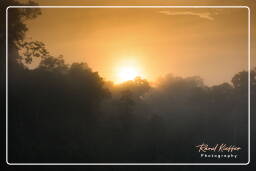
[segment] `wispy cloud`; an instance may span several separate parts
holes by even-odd
[[[203,19],[212,20],[214,20],[214,18],[212,17],[210,12],[198,13],[193,12],[189,11],[177,12],[173,12],[166,10],[164,11],[159,11],[159,13],[166,15],[190,15],[197,16]]]

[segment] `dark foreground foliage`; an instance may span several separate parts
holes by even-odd
[[[93,72],[85,63],[75,63],[71,65],[66,64],[62,57],[53,57],[47,51],[44,44],[38,41],[30,42],[24,41],[24,36],[27,29],[24,21],[35,17],[40,14],[40,10],[10,9],[11,24],[9,28],[8,85],[8,142],[9,162],[81,162],[85,163],[102,162],[126,163],[124,162],[141,163],[152,162],[159,163],[190,162],[247,162],[248,128],[248,71],[243,71],[238,73],[232,78],[231,83],[225,83],[210,87],[205,85],[199,77],[182,78],[169,75],[159,81],[159,86],[151,87],[147,80],[139,78],[116,86],[104,81],[97,72]],[[236,145],[242,147],[238,159],[219,160],[215,159],[201,159],[195,146],[203,143],[213,144],[222,143]],[[252,103],[255,103],[256,79],[256,69],[251,71],[251,91]],[[40,58],[41,62],[37,68],[33,70],[28,69],[25,64],[32,62],[34,58]],[[1,39],[5,37],[1,30]],[[9,1],[10,5],[17,2]]]

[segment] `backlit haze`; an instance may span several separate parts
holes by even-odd
[[[58,55],[62,54],[67,63],[80,62],[86,62],[93,71],[97,71],[104,79],[118,83],[132,79],[139,76],[152,82],[170,73],[174,75],[184,77],[197,75],[203,78],[206,84],[211,85],[219,84],[225,82],[229,82],[234,74],[242,70],[247,70],[248,66],[248,8],[234,9],[194,9],[186,8],[182,9],[170,8],[113,9],[109,8],[101,9],[92,9],[84,8],[82,9],[42,9],[42,15],[35,19],[28,22],[28,27],[27,38],[44,42],[50,52],[54,55]]]

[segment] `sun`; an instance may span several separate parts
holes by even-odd
[[[139,76],[139,70],[135,67],[131,66],[127,66],[125,67],[121,67],[118,69],[118,73],[117,73],[118,78],[117,82],[120,83],[127,81],[132,80],[138,76]]]
[[[142,77],[144,76],[143,64],[142,66],[139,57],[133,56],[125,56],[117,61],[115,67],[115,72],[114,70],[115,75],[113,81],[114,79],[114,83],[119,84],[130,80],[134,80],[137,77]]]

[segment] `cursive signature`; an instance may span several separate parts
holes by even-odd
[[[230,152],[237,151],[241,150],[241,147],[233,145],[228,145],[223,143],[221,144],[217,144],[213,146],[209,146],[208,144],[202,143],[204,144],[197,145],[196,148],[198,148],[198,152],[205,152],[209,151],[218,152]]]

